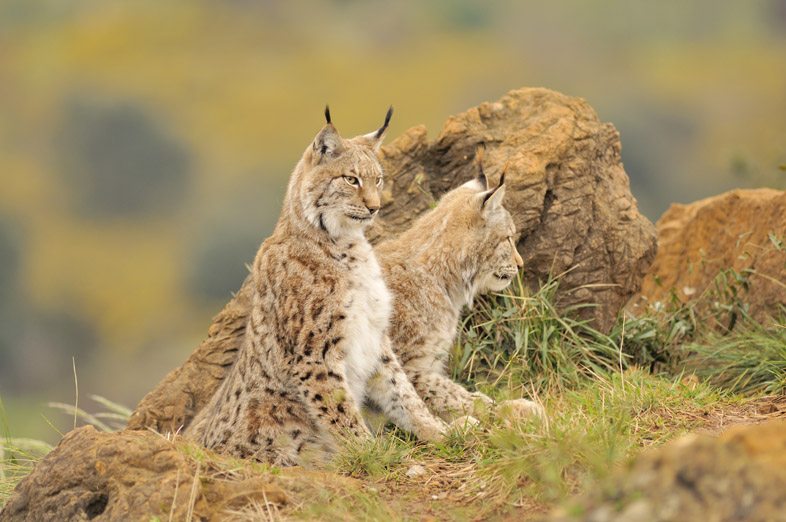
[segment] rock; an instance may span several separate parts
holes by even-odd
[[[584,521],[600,522],[647,521],[658,522],[696,520],[727,521],[786,521],[786,420],[778,419],[758,425],[735,426],[717,438],[700,435],[688,435],[662,448],[644,453],[632,464],[596,492],[580,500],[570,511],[581,515],[570,516],[560,509],[547,519],[553,522]]]
[[[749,269],[754,272],[746,276],[748,287],[747,295],[741,292],[740,296],[749,306],[749,312],[756,321],[764,321],[767,315],[777,315],[779,305],[786,305],[786,192],[769,189],[736,190],[686,205],[674,204],[666,211],[657,223],[658,239],[658,253],[633,302],[636,306],[668,301],[672,287],[682,303],[697,300],[706,290],[714,288],[714,279],[721,270],[732,269],[743,276]]]
[[[595,113],[583,99],[569,97],[546,89],[522,89],[510,92],[497,102],[485,103],[448,119],[437,139],[429,143],[424,126],[414,127],[381,151],[380,157],[386,172],[387,188],[380,220],[368,234],[371,241],[398,235],[418,216],[427,210],[442,194],[475,176],[478,172],[473,161],[478,144],[486,143],[485,170],[494,184],[507,162],[505,207],[512,213],[519,235],[518,248],[524,260],[524,279],[533,290],[551,274],[563,274],[557,298],[562,309],[578,304],[595,303],[600,306],[582,308],[581,318],[593,319],[595,328],[606,332],[613,324],[619,310],[636,291],[655,255],[656,239],[654,226],[640,214],[621,163],[619,135],[613,125],[600,123]]]
[[[426,474],[428,472],[424,466],[417,464],[415,464],[408,469],[406,473],[406,477],[413,478],[422,475]]]
[[[199,474],[199,468],[193,469],[172,442],[159,435],[146,431],[98,432],[93,426],[86,426],[69,432],[54,449],[36,465],[31,474],[20,481],[0,514],[0,522],[24,520],[34,521],[95,520],[107,521],[150,520],[156,517],[161,520],[186,520],[191,506],[194,520],[224,520],[226,509],[238,509],[253,500],[283,505],[288,501],[281,487],[258,478],[230,481]]]
[[[655,227],[638,212],[636,199],[630,193],[628,179],[621,164],[619,135],[611,124],[602,124],[586,102],[544,89],[523,89],[510,92],[497,102],[483,104],[448,119],[437,139],[429,142],[425,127],[414,127],[379,152],[388,184],[383,192],[381,218],[368,234],[372,243],[401,232],[445,192],[477,175],[474,160],[478,143],[486,144],[485,169],[492,182],[497,182],[502,169],[507,162],[505,205],[513,215],[520,237],[517,245],[525,262],[524,279],[533,290],[551,274],[563,274],[557,296],[560,309],[583,303],[597,303],[597,307],[582,307],[580,317],[593,320],[593,327],[606,332],[612,325],[621,306],[635,293],[655,254]],[[234,299],[228,304],[209,331],[209,336],[179,369],[174,370],[140,402],[127,427],[134,429],[152,428],[160,432],[173,431],[188,423],[196,411],[203,406],[226,374],[242,341],[251,285],[248,277]]]

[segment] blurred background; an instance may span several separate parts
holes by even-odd
[[[43,417],[65,431],[73,420],[45,406],[49,400],[74,404],[74,358],[81,406],[95,408],[86,397],[95,393],[133,408],[146,392],[197,347],[217,313],[240,285],[259,243],[272,232],[289,172],[323,122],[322,109],[328,101],[339,130],[347,137],[377,129],[389,104],[396,106],[388,141],[417,124],[426,124],[433,139],[447,117],[522,86],[542,86],[586,99],[604,121],[613,122],[621,133],[623,161],[642,211],[654,222],[672,201],[685,203],[737,187],[786,187],[780,164],[786,163],[786,0],[695,0],[691,2],[570,1],[550,2],[443,0],[290,2],[282,0],[1,0],[0,5],[0,395],[11,435],[56,441],[59,437]]]

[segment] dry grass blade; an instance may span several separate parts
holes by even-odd
[[[179,482],[180,470],[178,469],[176,476],[175,489],[168,519],[169,522],[172,522],[176,506],[177,495],[179,487]]]
[[[197,490],[199,486],[199,479],[201,464],[198,460],[195,471],[194,478],[192,482],[186,517],[186,522],[191,522],[193,517],[195,504],[196,502]]]
[[[78,406],[78,400],[79,396],[78,391],[78,382],[76,369],[75,364],[75,359],[76,358],[72,357],[72,364],[74,377],[75,391],[75,404],[73,408],[73,429],[76,429],[77,423],[77,412],[79,411]]]

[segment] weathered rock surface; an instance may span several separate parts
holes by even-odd
[[[523,89],[510,92],[497,102],[483,104],[448,119],[436,140],[428,141],[425,127],[414,127],[379,152],[386,173],[387,187],[383,193],[381,219],[368,234],[372,242],[400,233],[446,191],[477,175],[474,160],[478,143],[486,144],[485,170],[494,183],[507,162],[505,205],[513,216],[521,237],[517,245],[525,263],[524,278],[532,288],[551,274],[563,274],[557,298],[562,309],[579,303],[595,303],[599,306],[581,308],[582,317],[595,320],[593,326],[603,331],[611,327],[619,309],[636,291],[655,254],[655,227],[639,213],[619,157],[621,148],[618,133],[611,124],[602,124],[586,102],[544,89]],[[140,402],[127,427],[135,429],[150,427],[165,433],[188,423],[225,376],[242,341],[251,284],[247,278],[237,295],[217,318],[207,338],[182,366],[172,372]]]
[[[627,469],[621,472],[604,493],[586,498],[570,511],[581,511],[576,517],[557,512],[547,520],[554,522],[582,521],[601,522],[736,521],[786,521],[786,420],[778,419],[754,426],[736,426],[717,438],[699,435],[689,435],[660,449],[644,453]]]
[[[656,258],[642,284],[641,292],[632,301],[638,305],[666,301],[672,288],[683,303],[699,298],[712,284],[719,271],[732,268],[742,274],[749,269],[754,272],[747,276],[749,289],[744,298],[754,319],[761,321],[768,315],[777,315],[778,305],[786,306],[786,192],[769,189],[736,190],[686,205],[673,204],[658,221],[658,250]],[[770,237],[782,242],[779,248]]]
[[[36,465],[32,473],[20,482],[0,514],[0,522],[21,521],[70,521],[87,520],[106,521],[151,520],[156,517],[161,520],[186,520],[190,509],[194,520],[208,521],[225,519],[225,509],[235,510],[252,501],[285,504],[288,498],[280,487],[258,478],[229,481],[199,475],[182,454],[178,452],[173,443],[156,434],[145,431],[99,432],[90,425],[69,432],[51,453]]]

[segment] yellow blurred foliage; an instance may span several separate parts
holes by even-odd
[[[161,230],[155,235],[142,224],[122,224],[109,227],[91,223],[68,221],[47,224],[39,227],[28,247],[27,254],[29,262],[25,265],[24,284],[34,305],[44,310],[63,309],[76,309],[94,320],[101,338],[111,347],[129,349],[142,345],[151,331],[179,318],[179,311],[188,308],[189,304],[183,291],[181,270],[184,260],[180,258],[182,245],[172,239],[172,234]]]

